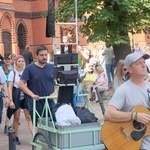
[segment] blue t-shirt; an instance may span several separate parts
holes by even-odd
[[[21,77],[23,80],[27,81],[27,87],[35,94],[40,96],[50,96],[54,91],[54,84],[53,86],[54,80],[54,66],[51,64],[47,64],[42,68],[38,66],[35,64],[29,64],[25,69]],[[29,96],[27,96],[27,100],[29,111],[33,111],[33,99]],[[44,106],[44,100],[40,100],[36,102],[36,109],[38,110],[42,110]],[[50,102],[50,106],[53,107],[54,103],[51,99]]]

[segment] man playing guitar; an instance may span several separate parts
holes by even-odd
[[[144,77],[146,76],[147,72],[147,68],[145,63],[145,59],[149,58],[149,55],[140,53],[133,53],[126,56],[124,64],[127,68],[129,72],[130,76],[130,79],[119,87],[118,88],[115,92],[109,103],[107,107],[104,115],[105,121],[110,123],[115,124],[115,125],[112,130],[115,130],[115,126],[117,129],[117,124],[122,123],[118,130],[118,137],[114,136],[116,135],[117,136],[117,134],[113,133],[109,135],[114,137],[110,139],[108,138],[110,137],[106,137],[107,132],[103,132],[109,130],[109,125],[111,126],[111,124],[107,125],[107,129],[105,131],[105,124],[104,122],[104,127],[102,127],[102,139],[108,149],[108,150],[112,149],[116,150],[117,148],[112,148],[111,144],[110,144],[113,139],[117,138],[117,139],[114,144],[118,146],[118,150],[123,150],[121,149],[127,150],[131,149],[138,150],[149,150],[150,148],[150,134],[149,132],[146,136],[147,131],[150,127],[148,129],[148,124],[150,121],[150,114],[148,109],[148,113],[147,113],[140,111],[132,111],[134,107],[139,106],[143,106],[147,109],[148,108],[150,108],[150,95],[149,91],[150,87],[150,83],[144,81]],[[134,129],[134,123],[135,121],[141,124],[140,128]],[[133,128],[129,134],[128,129],[130,129],[126,126],[123,126],[126,121],[130,127],[131,124],[131,128]],[[127,141],[124,141],[121,146],[121,141],[117,143],[121,138],[125,139]],[[141,139],[141,143],[136,147],[133,143],[137,144]],[[140,129],[143,127],[144,125],[144,129]],[[133,144],[133,148],[131,145]],[[139,129],[140,131],[137,130]]]

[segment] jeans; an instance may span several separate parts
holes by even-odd
[[[114,65],[110,64],[106,64],[105,66],[106,68],[106,72],[108,80],[108,84],[110,85],[111,84],[114,77]]]

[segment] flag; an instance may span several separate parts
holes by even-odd
[[[48,11],[46,21],[46,37],[54,37],[55,35],[55,0],[48,0]]]

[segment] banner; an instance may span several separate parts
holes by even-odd
[[[55,35],[55,0],[48,0],[48,12],[46,20],[46,37],[54,37]]]

